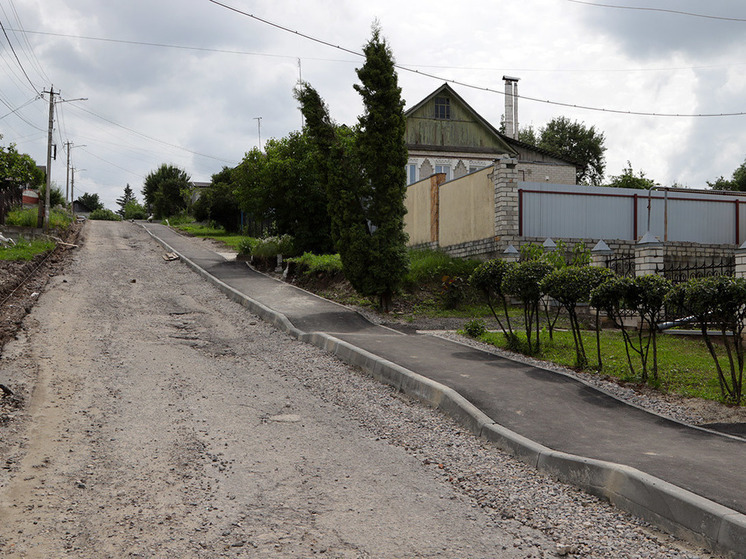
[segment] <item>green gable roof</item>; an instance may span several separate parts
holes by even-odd
[[[462,151],[480,153],[510,154],[515,155],[516,151],[502,134],[485,120],[473,109],[446,83],[436,90],[422,101],[405,112],[406,122],[405,142],[410,150],[418,148],[437,151]],[[443,102],[447,98],[447,110],[443,110]],[[436,100],[438,100],[440,107],[436,110]]]

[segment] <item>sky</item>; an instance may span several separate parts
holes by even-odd
[[[0,54],[0,145],[14,144],[41,164],[46,164],[50,87],[55,93],[53,142],[58,146],[51,177],[64,194],[68,188],[67,143],[75,179],[75,196],[95,192],[110,210],[129,184],[141,202],[144,177],[166,162],[185,170],[196,181],[207,181],[225,166],[234,167],[253,148],[302,128],[301,116],[292,92],[299,79],[309,82],[324,98],[336,123],[353,125],[363,110],[359,94],[354,90],[363,46],[369,40],[373,23],[377,20],[399,66],[399,82],[407,108],[413,106],[447,81],[483,117],[497,127],[505,108],[503,75],[519,77],[519,125],[537,128],[562,115],[605,135],[607,180],[629,166],[662,185],[707,188],[707,181],[730,176],[746,157],[746,2],[735,0],[535,0],[461,0],[457,3],[437,0],[219,0],[128,0],[124,3],[93,0],[0,0]]]

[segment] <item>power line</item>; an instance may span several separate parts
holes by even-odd
[[[541,99],[520,94],[519,99],[541,103],[550,105],[589,111],[636,116],[686,118],[723,117],[746,116],[746,112],[716,113],[687,114],[673,113],[662,113],[603,108]],[[364,54],[288,28],[222,3],[216,0],[207,0],[210,2],[231,11],[273,27],[309,40],[363,58]],[[439,76],[400,65],[394,64],[397,69],[468,88],[505,96],[503,91],[493,89]]]
[[[10,6],[16,21],[21,30],[22,39],[31,55],[30,58],[27,53],[27,57],[35,67],[39,74],[47,83],[52,81],[45,72],[26,34],[13,0],[9,0]],[[11,29],[16,37],[17,39],[18,36],[15,29]],[[6,10],[2,8],[4,15]]]
[[[118,165],[101,157],[96,155],[88,150],[83,148],[83,146],[78,146],[83,151],[89,155],[105,163],[137,177],[145,179],[146,177],[136,172],[129,170]]]
[[[419,64],[413,63],[404,65],[409,67],[479,71],[530,72],[566,73],[619,73],[642,72],[656,72],[690,70],[737,67],[746,65],[746,61],[739,63],[656,68],[609,68],[605,69],[569,68],[565,69],[561,68],[500,68],[480,66],[456,66]],[[269,53],[212,48],[173,44],[89,36],[8,28],[9,31],[16,31],[25,34],[34,34],[66,38],[162,48],[198,51],[225,54],[279,58],[290,60],[298,60],[299,56]],[[347,63],[356,63],[353,60],[315,57],[302,57],[302,60]]]
[[[235,164],[235,161],[232,161],[225,159],[205,154],[174,144],[152,137],[125,126],[82,107],[73,105],[77,109],[87,113],[113,125],[149,140],[188,152],[199,156],[219,161],[224,163]]]
[[[669,13],[679,15],[717,20],[741,22],[746,22],[745,18],[739,18],[709,15],[669,9],[645,7],[641,7],[617,5],[604,4],[580,0],[566,0],[569,2],[598,7],[629,10],[644,11]]]
[[[34,92],[38,94],[38,89],[33,83],[28,75],[15,50],[12,43],[9,38],[4,26],[0,20],[0,26],[6,39],[17,62],[28,82],[31,86]]]
[[[281,55],[277,54],[212,48],[152,42],[89,36],[66,34],[50,32],[20,30],[10,29],[13,31],[20,31],[26,34],[34,34],[58,37],[114,43],[133,45],[198,51],[227,54],[258,56],[262,56],[291,59],[295,60],[297,56]]]
[[[41,98],[39,97],[41,96],[35,96],[35,97],[26,102],[18,107],[14,109],[2,116],[0,116],[0,120],[1,120],[10,115],[15,113],[28,105],[33,102]],[[7,105],[3,99],[2,103]],[[9,110],[12,107],[8,106]]]

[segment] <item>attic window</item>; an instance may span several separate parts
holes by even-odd
[[[451,118],[450,105],[450,99],[446,97],[435,97],[435,119],[443,119],[447,120]]]

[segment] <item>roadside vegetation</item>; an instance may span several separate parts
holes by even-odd
[[[6,225],[11,226],[36,228],[38,220],[38,208],[16,208],[8,212],[6,218]],[[50,213],[49,225],[53,229],[66,229],[70,224],[72,219],[68,211],[57,208],[53,208]]]
[[[56,242],[46,239],[39,239],[31,241],[21,240],[13,246],[4,247],[0,247],[0,260],[7,261],[29,261],[40,254],[44,254],[53,250],[56,246]]]
[[[583,247],[567,248],[560,244],[562,259],[557,252],[549,256],[536,246],[524,251],[527,262],[511,264],[501,260],[480,261],[454,258],[442,252],[430,250],[410,250],[408,270],[389,320],[405,323],[444,319],[458,320],[462,334],[505,350],[524,354],[576,370],[603,375],[623,383],[644,385],[664,392],[719,401],[730,404],[743,404],[741,369],[739,363],[740,341],[729,334],[736,321],[727,305],[719,307],[717,294],[729,291],[736,298],[742,282],[729,278],[701,279],[675,288],[662,278],[618,278],[609,271],[588,266],[588,251]],[[340,256],[308,253],[284,258],[286,280],[339,302],[377,310],[376,300],[358,295],[346,282]],[[188,234],[215,239],[243,251],[245,257],[266,271],[274,272],[280,251],[292,251],[292,238],[285,236],[283,245],[277,237],[266,239],[229,235],[221,228],[186,223],[176,226]],[[697,324],[700,336],[663,334],[648,326],[660,319],[663,307],[668,304],[671,313],[692,315],[694,301],[699,301],[705,325]],[[647,317],[648,328],[621,327],[623,315],[637,312]],[[595,297],[596,306],[608,310],[599,322],[588,304]],[[553,292],[556,303],[546,304],[546,292]],[[531,347],[526,331],[531,330]],[[534,283],[528,288],[522,282]],[[725,323],[726,335],[721,335]]]

